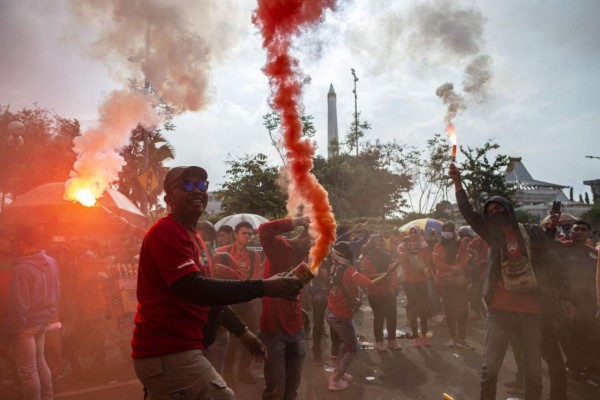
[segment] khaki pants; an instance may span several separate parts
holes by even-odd
[[[190,350],[183,352],[133,360],[135,372],[138,378],[147,390],[149,400],[171,400],[175,399],[190,400],[235,400],[235,395],[204,355],[202,350]]]

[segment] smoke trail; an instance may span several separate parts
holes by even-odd
[[[447,105],[448,109],[445,117],[445,121],[448,126],[452,124],[455,117],[457,116],[458,112],[466,109],[464,98],[458,94],[454,91],[454,87],[452,83],[445,83],[436,89],[436,95],[442,99],[443,103]]]
[[[491,67],[492,59],[487,55],[479,55],[470,62],[465,69],[465,76],[463,80],[463,90],[468,93],[478,102],[484,102],[488,99],[489,83],[492,77]]]
[[[194,7],[206,6],[201,15],[205,20],[210,12],[210,2],[202,1],[191,4],[187,2],[160,0],[134,1],[124,0],[72,0],[70,5],[77,22],[81,25],[85,20],[87,30],[98,29],[98,38],[91,47],[92,55],[113,67],[126,70],[129,78],[141,73],[147,83],[144,95],[136,95],[120,92],[109,97],[100,107],[100,120],[97,126],[85,132],[73,143],[78,156],[68,187],[73,188],[89,187],[99,197],[105,188],[116,179],[125,161],[117,152],[128,143],[131,131],[140,123],[144,124],[150,121],[155,127],[160,121],[160,115],[152,109],[159,99],[165,102],[173,114],[202,109],[208,102],[209,73],[211,64],[211,50],[206,40],[191,28],[190,17],[198,17]],[[223,34],[223,42],[227,42],[227,34]],[[211,25],[210,21],[205,21],[202,25]]]
[[[335,240],[335,230],[336,226],[327,193],[311,172],[313,165],[314,145],[308,140],[302,138],[302,124],[299,115],[303,84],[307,78],[301,72],[297,60],[290,55],[292,40],[304,30],[321,22],[324,17],[324,12],[335,7],[336,0],[259,0],[252,21],[261,31],[263,38],[263,46],[267,51],[267,62],[263,70],[268,77],[272,92],[271,103],[273,109],[280,113],[285,147],[288,160],[291,180],[289,188],[290,204],[298,203],[298,198],[305,206],[311,221],[311,228],[317,237],[315,244],[310,253],[312,263],[311,268],[317,267],[329,251],[329,247]]]

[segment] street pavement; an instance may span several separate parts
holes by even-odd
[[[327,357],[324,366],[313,366],[311,340],[307,340],[307,352],[298,399],[303,400],[339,399],[350,400],[387,400],[404,399],[433,400],[442,399],[443,393],[447,393],[457,400],[479,399],[479,375],[484,334],[484,320],[470,317],[467,339],[476,349],[470,350],[448,348],[443,344],[449,339],[444,322],[432,323],[432,346],[428,348],[413,348],[411,339],[399,339],[402,349],[398,351],[387,350],[384,354],[370,348],[359,351],[349,371],[354,377],[348,389],[334,393],[327,389],[327,382],[333,364]],[[131,361],[124,359],[116,352],[107,359],[107,367],[104,372],[84,381],[70,374],[68,366],[65,374],[55,384],[55,400],[100,400],[143,399],[143,391],[133,372]],[[252,385],[234,381],[228,382],[236,394],[238,400],[256,400],[262,397],[262,371],[259,364],[251,371],[257,378],[257,383]],[[600,388],[590,383],[569,380],[569,400],[600,400]],[[513,380],[516,368],[512,354],[509,350],[498,380],[498,400],[518,397],[507,392],[501,383]],[[365,303],[355,317],[358,333],[373,342],[371,309]],[[19,400],[18,386],[14,381],[4,380],[0,385],[0,400]],[[405,298],[400,294],[398,309],[398,327],[406,332]],[[548,398],[549,382],[546,367],[543,363],[543,400]],[[324,339],[325,354],[329,354],[328,339]]]

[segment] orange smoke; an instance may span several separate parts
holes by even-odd
[[[283,139],[289,166],[291,182],[289,189],[289,204],[298,200],[303,203],[311,221],[311,234],[316,237],[315,245],[310,251],[311,269],[317,268],[328,253],[331,245],[335,240],[336,223],[328,198],[328,194],[311,172],[313,167],[314,145],[308,140],[302,137],[302,124],[299,113],[303,86],[306,78],[299,69],[298,60],[289,55],[289,51],[294,37],[299,35],[302,29],[315,25],[322,20],[325,10],[335,6],[336,0],[289,0],[283,2],[279,0],[259,0],[253,18],[254,24],[258,26],[263,36],[263,46],[267,51],[267,62],[263,70],[268,77],[272,92],[271,107],[280,114],[283,133]]]

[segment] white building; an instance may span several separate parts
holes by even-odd
[[[210,215],[211,214],[218,214],[222,212],[222,203],[216,196],[215,192],[210,192],[209,190],[208,195],[208,203],[205,212]]]

